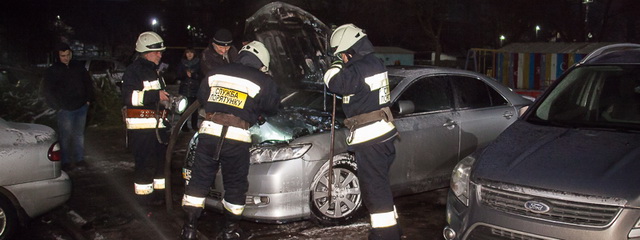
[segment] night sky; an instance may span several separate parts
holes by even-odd
[[[463,55],[470,48],[499,48],[498,35],[506,35],[508,42],[548,41],[558,35],[562,36],[558,41],[585,41],[638,42],[640,29],[637,11],[640,7],[640,1],[626,0],[594,0],[587,10],[581,0],[399,0],[395,1],[375,0],[292,0],[287,2],[303,8],[329,25],[352,22],[365,29],[375,45],[384,46],[398,46],[415,51],[419,54],[434,51],[438,48],[453,55]],[[155,30],[161,34],[169,46],[180,47],[189,46],[204,47],[217,28],[223,27],[231,29],[237,39],[242,38],[244,20],[269,1],[232,0],[5,0],[0,3],[0,62],[14,61],[41,62],[57,40],[74,41],[98,46],[114,55],[132,50],[137,36],[142,31]],[[160,23],[154,27],[150,24],[154,17]],[[586,39],[587,32],[591,32],[594,38]],[[542,26],[540,31],[534,31],[536,25]],[[187,26],[196,27],[190,31]]]

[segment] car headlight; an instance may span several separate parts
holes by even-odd
[[[257,147],[251,150],[251,154],[250,163],[255,164],[265,163],[279,161],[288,160],[298,158],[305,154],[311,147],[313,145],[310,143],[303,144],[279,145],[263,146]]]
[[[472,156],[468,156],[458,162],[452,173],[450,188],[454,193],[458,200],[465,204],[465,206],[469,206],[469,184],[471,168],[476,158]]]

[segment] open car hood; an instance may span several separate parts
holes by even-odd
[[[271,58],[270,71],[275,81],[281,89],[321,89],[323,82],[322,77],[328,66],[330,59],[327,53],[328,47],[328,41],[332,30],[314,16],[300,8],[286,3],[278,2],[272,2],[262,7],[246,20],[244,33],[247,39],[261,41],[269,51]]]

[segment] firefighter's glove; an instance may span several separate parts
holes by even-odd
[[[332,78],[341,71],[342,67],[343,69],[344,62],[340,60],[341,61],[334,61],[331,66],[325,73],[323,79],[326,85],[329,86],[329,83],[331,79]]]

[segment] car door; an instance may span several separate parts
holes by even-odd
[[[459,122],[461,130],[460,148],[460,158],[467,156],[479,148],[485,146],[492,141],[504,130],[517,119],[517,110],[497,91],[481,79],[465,76],[450,76],[456,98],[457,109],[460,115]]]
[[[422,77],[405,87],[394,102],[393,109],[395,120],[395,124],[399,132],[399,136],[395,142],[396,150],[396,159],[391,169],[391,183],[394,190],[402,189],[414,192],[430,189],[437,185],[442,185],[443,182],[432,181],[434,177],[450,175],[451,168],[445,170],[441,168],[451,162],[456,163],[458,152],[459,128],[457,124],[458,116],[454,109],[453,93],[450,85],[445,77]],[[406,111],[406,105],[413,105],[413,110]],[[441,178],[446,186],[448,180]]]

